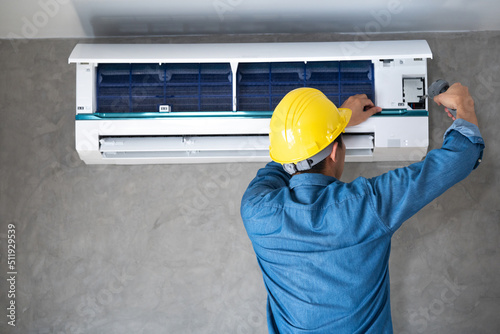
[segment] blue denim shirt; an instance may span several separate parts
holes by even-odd
[[[392,235],[403,223],[423,207],[466,176],[477,166],[481,159],[484,143],[477,126],[458,118],[446,132],[442,148],[430,151],[424,160],[404,168],[400,168],[370,179],[360,177],[349,183],[342,182],[334,178],[320,174],[302,174],[290,177],[279,164],[273,162],[260,169],[243,196],[241,207],[241,216],[254,248],[268,294],[267,312],[269,333],[393,333],[390,309],[388,262]]]

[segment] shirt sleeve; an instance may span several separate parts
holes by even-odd
[[[477,126],[462,119],[457,119],[444,134],[444,139],[446,139],[447,135],[453,130],[457,131],[468,138],[472,143],[482,145],[482,150],[481,148],[480,154],[475,164],[473,169],[476,169],[482,161],[484,145],[484,141]]]
[[[285,172],[281,164],[274,162],[270,162],[263,168],[258,171],[256,176],[249,185],[243,196],[241,204],[241,213],[243,217],[249,215],[251,211],[251,207],[266,196],[271,194],[273,191],[278,190],[284,187],[288,187],[291,176]]]
[[[484,146],[484,142],[476,125],[470,123],[462,119],[457,119],[445,133],[443,145],[440,149],[431,150],[423,161],[416,163],[404,168],[400,168],[371,179],[366,180],[369,195],[375,211],[382,222],[393,232],[404,222],[426,205],[439,196],[452,186],[465,178],[481,162]]]
[[[291,176],[287,173],[283,169],[282,165],[275,162],[269,162],[265,167],[260,169],[257,173],[256,177],[252,180],[247,189],[244,196],[246,195],[251,197],[259,195],[260,196],[264,196],[268,193],[274,190],[279,189],[283,187],[288,187]]]

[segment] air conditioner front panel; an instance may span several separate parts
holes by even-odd
[[[376,41],[360,42],[362,41],[299,43],[225,43],[209,44],[205,43],[195,44],[77,44],[69,57],[69,63],[206,63],[241,62],[262,62],[271,59],[277,62],[343,60],[366,60],[404,58],[419,58],[428,59],[432,58],[432,53],[428,44],[425,40],[413,40],[409,41]]]

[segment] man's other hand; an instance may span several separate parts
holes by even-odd
[[[348,108],[352,111],[352,115],[347,127],[357,125],[367,120],[368,118],[376,113],[380,112],[383,109],[375,106],[373,102],[369,99],[366,94],[360,94],[351,96],[342,104],[341,108]]]
[[[455,119],[448,110],[449,108],[457,110],[457,118],[461,118],[473,124],[478,125],[478,123],[475,111],[474,101],[472,97],[469,92],[468,87],[464,86],[459,83],[455,83],[445,92],[441,94],[434,97],[434,101],[439,105],[444,105],[449,117]]]

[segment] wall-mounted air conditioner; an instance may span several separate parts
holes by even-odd
[[[274,108],[285,94],[294,88],[307,86],[321,89],[338,107],[352,94],[367,94],[383,111],[359,126],[348,128],[344,137],[347,148],[347,161],[421,160],[426,153],[428,145],[428,121],[427,100],[421,100],[427,86],[427,60],[433,56],[426,40],[411,41],[288,43],[194,44],[77,44],[68,60],[76,64],[76,148],[81,159],[90,164],[199,163],[212,162],[269,161],[268,142],[269,122]]]

